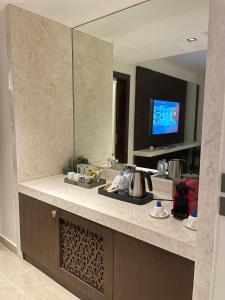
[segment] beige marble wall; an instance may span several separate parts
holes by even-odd
[[[65,26],[35,14],[23,10],[11,5],[7,7],[9,34],[9,46],[11,58],[13,91],[12,93],[14,102],[17,159],[18,175],[18,181],[24,181],[36,178],[50,175],[60,173],[63,166],[69,157],[73,155],[73,106],[72,83],[72,52],[71,29]]]
[[[74,83],[74,104],[75,142],[75,156],[82,155],[88,158],[91,163],[99,165],[105,165],[112,152],[112,104],[113,70],[113,49],[112,44],[73,29]]]
[[[210,16],[209,35],[208,56],[206,78],[206,84],[204,106],[201,163],[199,199],[199,229],[197,233],[197,252],[194,291],[193,300],[207,300],[212,299],[213,268],[215,248],[216,227],[218,216],[218,205],[220,185],[221,169],[221,161],[225,159],[221,156],[223,128],[225,89],[225,17],[225,4],[224,0],[210,0]],[[220,299],[225,298],[222,294]]]

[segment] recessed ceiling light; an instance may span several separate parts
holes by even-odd
[[[197,38],[193,37],[192,38],[188,38],[187,41],[189,42],[193,42],[197,41]]]

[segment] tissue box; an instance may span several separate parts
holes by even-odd
[[[173,196],[174,186],[174,181],[166,178],[162,178],[157,176],[152,176],[151,179],[152,179],[153,191],[159,191],[157,192],[167,193],[172,196]]]

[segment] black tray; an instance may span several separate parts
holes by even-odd
[[[118,194],[118,192],[116,192],[110,193],[105,190],[104,187],[100,187],[98,190],[98,193],[101,195],[105,196],[118,200],[134,204],[139,205],[143,205],[148,203],[152,201],[153,199],[153,194],[151,193],[146,193],[146,196],[141,198],[138,198],[132,197],[126,194],[122,195]]]

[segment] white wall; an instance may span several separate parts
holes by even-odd
[[[15,244],[16,242],[16,220],[15,207],[16,185],[15,155],[13,148],[14,125],[11,117],[11,101],[9,87],[9,68],[7,48],[6,23],[5,13],[3,12],[0,16],[0,67],[0,137],[0,206],[0,235]]]
[[[157,72],[158,72],[172,76],[177,78],[182,79],[189,82],[197,83],[199,80],[198,75],[195,74],[191,72],[187,71],[182,68],[178,68],[178,67],[170,63],[163,61],[163,59],[158,59],[160,60],[157,60],[146,62],[141,63],[140,66],[148,68]]]

